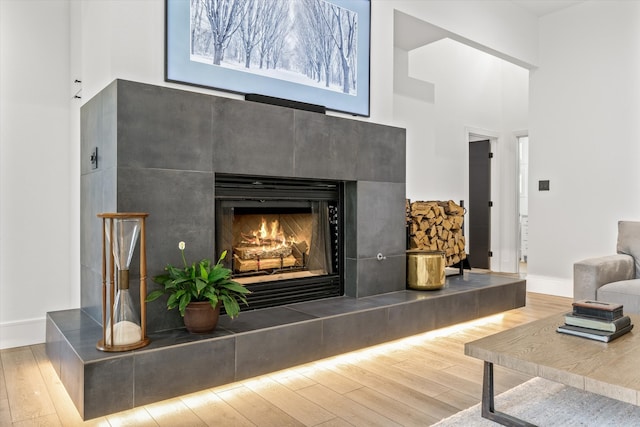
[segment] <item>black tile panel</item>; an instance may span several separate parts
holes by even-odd
[[[223,328],[219,325],[215,330],[209,333],[197,334],[191,334],[183,327],[163,331],[154,333],[148,334],[150,341],[149,345],[135,352],[137,353],[153,350],[160,349],[174,345],[186,344],[218,338],[223,339],[232,337],[232,333]],[[222,318],[226,316],[221,316]]]
[[[319,300],[294,304],[289,306],[290,309],[304,313],[319,318],[324,318],[332,316],[336,316],[378,307],[382,305],[375,301],[364,299],[358,299],[351,297],[336,297]]]
[[[117,124],[118,134],[117,162],[119,167],[134,168],[155,168],[212,172],[213,147],[211,142],[212,136],[212,123],[211,119],[212,105],[218,98],[198,93],[120,80],[118,84]]]
[[[357,265],[357,292],[356,296],[360,298],[375,295],[404,290],[406,287],[406,256],[404,254],[394,256],[386,255],[384,259],[380,260],[376,257],[360,259]]]
[[[388,312],[387,308],[375,308],[348,314],[350,315],[329,317],[323,320],[323,348],[325,352],[324,357],[330,356],[377,344],[388,341],[389,337],[387,328],[388,318]]]
[[[64,310],[47,313],[47,316],[60,331],[65,332],[80,329],[91,324],[91,320],[83,311],[75,309],[70,309],[68,310]]]
[[[84,416],[85,388],[85,379],[84,375],[85,363],[78,357],[74,347],[65,340],[59,348],[60,350],[59,356],[60,364],[60,370],[59,377],[71,399],[80,413]]]
[[[515,306],[519,306],[524,305],[526,294],[523,290],[526,286],[524,280],[513,284],[489,287],[479,290],[478,295],[478,317],[482,317],[504,311],[509,310]]]
[[[357,252],[357,258],[370,258],[375,257],[380,253],[385,256],[405,256],[406,246],[405,183],[359,181],[357,185]]]
[[[117,137],[117,105],[117,82],[113,82],[81,107],[81,152],[87,155],[81,157],[80,168],[81,175],[96,173],[105,168],[113,168],[116,164],[115,148]],[[98,147],[98,169],[93,169],[90,159],[90,154]]]
[[[427,300],[415,300],[402,304],[396,304],[389,308],[388,313],[389,318],[388,327],[388,332],[391,340],[420,333],[428,330],[432,330],[436,328],[436,319],[434,315],[434,307],[438,304],[439,298],[430,298]]]
[[[101,295],[102,277],[100,273],[81,264],[80,275],[81,273],[81,282],[87,284],[91,284],[91,287],[87,286],[87,290],[81,293],[81,306],[88,315],[95,319],[101,324],[102,320],[101,308],[102,300]]]
[[[460,287],[462,288],[466,287],[473,288],[510,284],[517,282],[524,282],[525,280],[516,275],[500,274],[470,273],[465,270],[465,274],[461,276],[459,275],[447,277],[447,285],[452,288]]]
[[[293,323],[283,327],[269,328],[251,333],[238,334],[236,338],[237,345],[236,362],[236,380],[244,379],[286,368],[318,359],[318,355],[322,353],[322,341],[323,333],[321,320],[312,320],[298,323]]]
[[[132,357],[118,357],[104,360],[84,365],[84,418],[87,419],[132,408],[134,407],[134,369]],[[162,376],[166,376],[166,368]]]
[[[357,145],[353,142],[358,140],[357,131],[358,127],[357,122],[303,111],[294,111],[294,134],[295,142],[294,177],[311,177],[325,179],[356,181]]]
[[[115,189],[116,183],[115,176],[116,170],[112,168],[98,173],[82,176],[80,180],[81,190],[81,204],[80,209],[81,223],[85,225],[85,230],[80,237],[82,247],[86,249],[81,251],[80,258],[81,264],[96,271],[101,271],[101,262],[102,220],[96,216],[100,213],[110,211],[115,205]],[[111,203],[108,199],[112,199]]]
[[[275,327],[309,320],[313,320],[315,316],[297,311],[284,306],[283,306],[243,312],[234,319],[224,316],[220,318],[219,327],[223,328],[234,333],[252,332],[257,330]]]
[[[45,343],[45,350],[49,361],[60,378],[61,358],[62,347],[66,345],[63,334],[60,331],[55,323],[51,318],[50,313],[47,313],[46,320],[46,330],[45,334],[46,338]]]
[[[358,145],[357,168],[357,180],[402,183],[406,182],[406,150],[405,141],[407,132],[403,129],[358,121],[360,136],[357,140]]]
[[[358,253],[358,214],[358,182],[346,182],[344,188],[345,186],[344,205],[345,203],[344,222],[345,224],[343,236],[345,244],[345,257],[352,259],[357,259]]]
[[[347,257],[345,261],[344,268],[344,294],[350,297],[357,297],[358,293],[358,260],[354,258]]]
[[[82,328],[66,331],[65,336],[70,345],[74,350],[80,360],[84,363],[90,363],[96,361],[102,360],[106,357],[116,358],[117,357],[124,357],[122,353],[104,353],[96,348],[97,343],[102,337],[102,327],[93,321],[89,322],[83,322]]]
[[[430,291],[429,292],[423,291],[417,291],[408,289],[406,290],[398,291],[361,298],[360,297],[359,301],[367,302],[379,306],[403,305],[410,302],[431,298],[434,294]]]
[[[453,295],[440,297],[437,300],[437,304],[432,305],[433,311],[433,315],[435,323],[433,327],[439,328],[453,325],[459,323],[478,318],[478,301],[477,292],[460,292]]]
[[[235,338],[229,338],[206,340],[166,347],[161,351],[157,350],[137,352],[131,359],[135,361],[135,382],[132,388],[135,392],[135,406],[142,405],[235,381]]]
[[[163,273],[166,264],[182,265],[183,261],[178,245],[181,240],[186,243],[185,256],[188,262],[197,262],[204,258],[215,259],[213,229],[214,207],[213,174],[209,172],[198,172],[163,169],[142,169],[120,168],[118,172],[118,205],[120,210],[126,212],[149,212],[146,222],[147,264],[147,290],[150,292],[161,287],[153,282],[153,277]],[[147,318],[150,332],[178,327],[183,323],[177,309],[167,313],[165,297],[147,304]],[[132,277],[138,273],[138,251],[133,258],[131,273]]]
[[[213,132],[213,163],[215,171],[221,173],[240,173],[248,175],[292,177],[294,172],[293,109],[257,103],[246,102],[224,98],[218,98],[214,105],[212,126]]]

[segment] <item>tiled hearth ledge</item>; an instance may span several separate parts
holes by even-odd
[[[524,306],[527,283],[520,277],[465,272],[463,276],[448,277],[446,287],[436,291],[398,291],[364,298],[338,297],[259,310],[242,312],[234,321],[222,315],[217,331],[204,335],[192,335],[181,329],[150,334],[151,344],[143,349],[124,353],[106,353],[96,350],[95,346],[102,332],[101,326],[79,309],[47,313],[47,354],[83,419],[89,419],[286,368],[365,347]]]

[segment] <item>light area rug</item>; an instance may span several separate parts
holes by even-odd
[[[607,426],[625,427],[630,426],[640,426],[640,406],[636,406],[536,377],[495,397],[495,410],[506,413],[542,427],[551,426],[592,426],[596,427]],[[485,426],[492,427],[498,424],[481,417],[481,408],[478,404],[439,422],[433,425],[440,427],[481,427]]]

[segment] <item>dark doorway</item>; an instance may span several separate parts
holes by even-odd
[[[491,159],[492,155],[490,150],[491,145],[489,140],[469,142],[469,212],[468,216],[469,226],[469,263],[472,268],[490,269],[490,261],[491,251],[490,247],[491,221]]]

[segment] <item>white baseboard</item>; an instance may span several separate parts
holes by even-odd
[[[44,343],[46,338],[46,318],[42,318],[32,319],[20,321],[10,322],[0,324],[0,349],[4,349]]]
[[[573,298],[573,283],[572,279],[564,279],[552,277],[532,275],[528,274],[526,277],[527,287],[527,291],[537,293]]]

